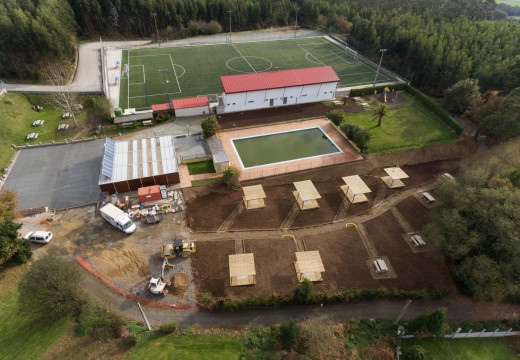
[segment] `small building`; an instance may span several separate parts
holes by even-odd
[[[176,117],[183,117],[192,116],[205,115],[210,114],[209,101],[207,96],[201,96],[199,97],[185,98],[175,99],[171,101],[172,107],[174,109]]]
[[[222,173],[229,168],[229,159],[220,140],[217,136],[213,136],[207,139],[208,148],[209,148],[214,166],[217,173]]]
[[[223,111],[224,113],[300,104],[325,101],[335,98],[337,85],[340,79],[330,66],[323,66],[319,67],[262,72],[247,74],[221,76],[221,80],[224,91],[222,95],[219,111]]]
[[[380,178],[386,183],[389,188],[398,188],[403,187],[406,185],[400,180],[402,179],[410,177],[399,167],[393,167],[389,168],[385,168],[384,170],[388,175],[389,176],[384,176]]]
[[[363,194],[371,192],[370,188],[365,184],[359,175],[354,175],[352,176],[348,176],[342,178],[345,184],[340,187],[348,199],[352,204],[357,203],[368,202],[368,198]]]
[[[306,278],[310,281],[322,281],[322,274],[325,270],[320,256],[319,251],[308,251],[304,252],[295,252],[296,260],[294,263],[298,280],[299,282],[303,282]]]
[[[295,182],[293,183],[296,189],[293,193],[299,206],[301,210],[307,210],[317,208],[319,207],[317,200],[321,198],[321,197],[311,180],[304,180],[306,181]]]
[[[101,172],[100,172],[98,185],[102,192],[115,193],[121,193],[138,190],[139,188],[156,185],[167,185],[179,183],[179,175],[173,136],[172,135],[158,137],[116,142],[109,138],[105,140]]]
[[[262,185],[256,185],[252,186],[247,186],[242,188],[244,193],[243,201],[246,209],[249,210],[254,209],[261,208],[265,207],[265,200],[266,196],[264,191]]]
[[[251,285],[256,284],[256,273],[254,261],[254,257],[253,253],[243,254],[229,255],[230,284],[230,286],[240,286]]]
[[[152,185],[154,186],[143,187],[138,189],[138,197],[140,202],[143,203],[153,201],[157,201],[162,199],[160,185]]]
[[[171,110],[171,103],[164,103],[160,104],[152,104],[152,112],[155,113],[161,111],[166,111]]]

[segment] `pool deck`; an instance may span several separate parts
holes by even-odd
[[[363,159],[359,153],[330,123],[329,119],[314,119],[273,125],[266,125],[257,127],[227,131],[217,133],[218,137],[221,141],[230,161],[230,165],[241,169],[241,181],[298,171],[330,165],[348,162]],[[250,136],[257,136],[277,132],[282,132],[292,130],[304,129],[319,126],[334,142],[343,152],[304,159],[256,167],[251,169],[244,169],[242,168],[237,154],[232,144],[232,139]]]

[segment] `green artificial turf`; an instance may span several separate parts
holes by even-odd
[[[191,175],[202,174],[211,173],[215,173],[215,169],[212,161],[210,160],[206,160],[208,161],[204,161],[189,163],[187,164],[189,173]]]
[[[122,54],[122,63],[123,71],[128,64],[129,75],[122,74],[120,85],[120,108],[150,108],[152,104],[165,103],[170,99],[202,95],[209,95],[214,101],[216,94],[222,92],[220,76],[278,70],[314,67],[328,65],[332,66],[340,78],[339,87],[360,85],[374,82],[376,66],[357,57],[322,37],[271,41],[251,43],[223,44],[168,48],[125,50]],[[395,77],[382,69],[376,82],[394,81]]]
[[[412,101],[411,104],[402,105],[396,108],[388,109],[388,115],[384,117],[381,126],[377,127],[377,120],[372,120],[373,117],[370,109],[367,109],[363,112],[345,115],[344,122],[359,126],[369,131],[371,137],[368,148],[368,153],[383,152],[419,148],[436,144],[448,143],[456,140],[459,137],[454,133],[434,114],[427,109],[419,101]]]
[[[190,335],[188,336],[169,336],[151,339],[140,342],[130,354],[128,359],[152,359],[156,360],[165,359],[195,359],[228,360],[239,359],[242,351],[242,346],[239,340],[231,337],[210,335],[200,335],[196,336]]]
[[[518,358],[514,353],[507,345],[505,339],[501,338],[475,338],[473,339],[435,339],[409,340],[403,341],[402,346],[403,350],[407,347],[414,345],[421,345],[427,352],[429,360],[492,360],[513,360]]]

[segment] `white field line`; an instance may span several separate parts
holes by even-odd
[[[130,108],[130,55],[130,51],[129,49],[127,53],[128,59],[128,74],[127,89],[128,87],[127,96],[127,108]]]
[[[180,85],[176,72],[175,67],[171,56],[169,53],[170,60],[175,76],[176,80],[178,85],[179,91],[178,93],[182,93],[182,89],[181,89]]]
[[[306,59],[306,60],[310,62],[310,61],[307,57],[308,56],[312,56],[316,61],[317,59],[318,63],[323,65],[323,66],[327,65],[325,64],[315,56],[304,48],[303,47],[303,46],[299,44],[296,45],[300,48],[300,49],[306,53]],[[308,44],[304,44],[302,45],[307,45]]]
[[[352,64],[352,63],[348,61],[341,56],[335,53],[334,51],[330,50],[329,50],[331,53],[343,61],[348,64]]]
[[[144,84],[146,83],[145,78],[145,72],[144,65],[132,65],[132,67],[140,67],[142,68],[143,76],[143,82],[135,82],[130,84],[130,76],[128,80],[130,85],[135,85]],[[130,66],[129,67],[130,69]],[[130,70],[129,71],[130,73]]]
[[[154,94],[148,95],[135,96],[129,97],[133,99],[136,98],[148,97],[157,96],[162,96],[167,95],[167,93],[158,93]],[[180,92],[169,92],[168,94],[178,94],[182,92]]]
[[[232,45],[235,49],[240,55],[248,64],[252,69],[256,74],[257,72],[254,68],[249,62],[236,47],[233,43]]]

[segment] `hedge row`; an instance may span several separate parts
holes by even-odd
[[[350,97],[374,94],[374,90],[380,93],[387,87],[392,90],[397,91],[403,90],[412,95],[418,100],[427,108],[434,113],[447,125],[459,135],[463,132],[463,128],[436,102],[428,97],[418,90],[407,84],[398,84],[396,85],[371,87],[351,90]]]
[[[436,289],[430,290],[426,289],[418,290],[381,289],[351,289],[342,291],[340,290],[316,293],[309,297],[308,301],[298,301],[293,297],[282,296],[277,294],[263,295],[242,299],[216,298],[212,297],[209,293],[202,294],[200,301],[200,306],[210,311],[227,310],[234,310],[246,308],[273,308],[285,306],[326,304],[347,303],[357,301],[383,299],[400,299],[427,300],[440,299],[448,295],[447,291]]]

